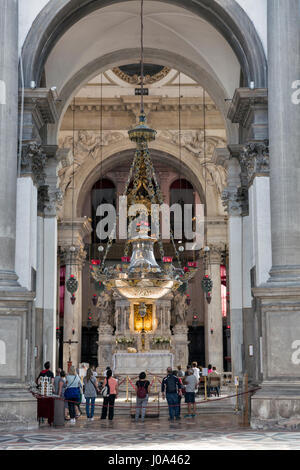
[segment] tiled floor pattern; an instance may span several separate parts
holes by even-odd
[[[144,424],[140,423],[136,424],[127,417],[117,417],[113,422],[101,421],[97,418],[92,422],[88,422],[82,416],[73,427],[68,422],[64,428],[54,428],[44,424],[37,431],[0,433],[0,450],[95,450],[105,449],[110,450],[189,450],[196,449],[203,450],[207,449],[234,450],[283,450],[295,449],[300,450],[300,432],[256,432],[240,424],[240,417],[230,414],[214,414],[212,415],[201,415],[194,418],[183,418],[179,422],[169,423],[166,418],[146,420]]]

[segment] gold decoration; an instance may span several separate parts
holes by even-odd
[[[140,304],[134,304],[134,330],[140,332],[142,331],[143,327],[146,332],[148,331],[152,331],[153,327],[153,305],[151,304],[146,304],[146,314],[144,318],[141,318],[139,311],[140,311]]]

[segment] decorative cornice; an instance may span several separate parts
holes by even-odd
[[[237,88],[235,92],[233,99],[228,112],[228,118],[232,123],[236,123],[240,124],[244,127],[247,127],[248,117],[250,111],[252,107],[260,105],[267,106],[268,102],[268,91],[266,88],[262,88],[252,90],[248,88]]]
[[[141,76],[135,75],[132,76],[122,71],[119,67],[116,67],[112,69],[112,70],[115,75],[127,83],[135,85],[140,85],[141,81]],[[167,76],[171,69],[168,67],[164,67],[161,71],[151,76],[152,75],[146,75],[144,78],[144,83],[145,85],[149,85],[157,82],[161,80]]]

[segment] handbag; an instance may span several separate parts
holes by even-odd
[[[64,393],[64,397],[68,400],[72,401],[76,401],[79,402],[80,400],[80,391],[79,387],[71,387],[71,386],[74,382],[76,378],[77,377],[75,377],[72,383],[66,389]]]
[[[110,395],[110,391],[108,381],[106,378],[106,385],[102,388],[101,393],[102,397],[105,398],[109,396]]]

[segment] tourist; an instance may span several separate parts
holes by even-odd
[[[164,399],[166,398],[168,403],[169,409],[169,421],[174,421],[174,418],[180,419],[179,412],[179,397],[182,393],[182,386],[179,381],[178,377],[174,377],[171,366],[167,370],[167,376],[163,379],[161,387],[162,397]]]
[[[75,405],[79,406],[80,402],[80,396],[82,387],[80,377],[76,373],[75,367],[71,366],[68,374],[66,378],[66,382],[65,397],[68,401],[69,412],[71,420],[71,424],[76,424],[76,419],[79,415],[76,415],[76,411]]]
[[[140,414],[141,414],[141,421],[144,422],[146,411],[151,386],[149,381],[147,380],[146,379],[146,373],[142,371],[139,375],[139,379],[136,383],[136,410],[135,421],[138,422]]]
[[[61,370],[60,375],[60,379],[58,385],[57,395],[62,398],[65,398],[64,394],[66,387],[66,375],[64,370]],[[64,404],[65,412],[65,420],[68,421],[70,420],[69,415],[69,410],[68,403],[66,400]]]
[[[39,385],[41,376],[42,377],[47,377],[51,379],[52,385],[54,385],[54,375],[52,371],[50,369],[50,363],[48,360],[44,365],[44,370],[42,370],[36,380],[36,384]]]
[[[184,389],[182,378],[183,380],[184,375],[183,371],[181,371],[183,375],[183,376],[178,377],[179,372],[180,371],[173,371],[173,375],[178,378],[179,381],[182,388],[182,390],[181,388],[182,394],[180,394],[178,394],[178,405],[179,411],[178,415],[180,416],[181,410],[181,405],[182,395],[184,393],[185,393],[185,387]],[[178,367],[180,367],[179,365]]]
[[[192,364],[192,368],[193,372],[196,377],[197,381],[199,382],[200,375],[200,371],[197,365],[197,362],[193,362]]]
[[[210,363],[208,366],[208,374],[211,374],[213,371],[212,366]]]
[[[58,387],[61,380],[61,374],[60,376],[61,370],[60,368],[56,370],[56,376],[54,378],[54,394],[57,395],[58,395]]]
[[[195,417],[196,415],[196,408],[195,397],[198,386],[199,381],[193,373],[192,369],[184,379],[183,382],[185,386],[185,401],[188,405],[188,413],[183,417]],[[193,410],[192,412],[192,408],[193,406]]]
[[[107,373],[110,369],[111,370],[110,366],[107,366],[106,369],[103,374],[104,377],[107,377]]]
[[[104,382],[103,387],[108,386],[108,396],[104,397],[102,409],[101,419],[106,419],[107,415],[107,410],[108,412],[108,418],[110,421],[113,420],[114,414],[114,407],[115,399],[117,398],[118,394],[118,383],[116,379],[112,377],[112,372],[109,368],[106,373],[106,379]]]
[[[219,379],[220,378],[220,374],[217,373],[216,368],[217,367],[213,367],[211,373],[209,373],[208,382],[208,398],[209,396],[210,398],[212,390],[213,392],[214,390],[218,397],[220,396],[220,381],[218,380],[214,380],[215,378]],[[218,385],[215,384],[217,383]],[[212,384],[213,382],[213,386]]]
[[[94,377],[92,368],[89,368],[86,375],[83,380],[83,391],[86,401],[86,415],[88,420],[93,421],[94,419],[94,414],[95,402],[97,395],[99,391],[96,378]]]
[[[177,367],[177,376],[180,378],[184,377],[184,372],[182,371],[182,367],[183,366],[179,365]]]

